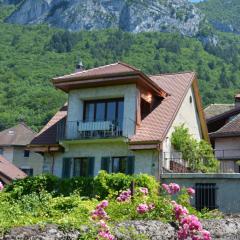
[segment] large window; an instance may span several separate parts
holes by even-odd
[[[87,122],[109,121],[115,121],[119,123],[120,124],[122,124],[123,119],[124,107],[124,101],[121,97],[120,99],[97,100],[91,101],[87,101],[85,102],[84,115],[84,121]]]
[[[83,157],[81,158],[74,158],[73,176],[75,177],[80,176],[86,177],[89,176],[93,176],[94,174],[94,158],[88,157]]]
[[[117,173],[134,174],[135,159],[134,156],[124,156],[120,157],[102,157],[101,165],[101,169],[106,171],[109,173]]]

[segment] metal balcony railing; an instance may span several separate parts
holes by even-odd
[[[66,140],[89,139],[106,138],[127,137],[129,132],[129,128],[134,129],[135,129],[135,125],[127,123],[125,122],[126,127],[122,126],[124,121],[120,122],[116,121],[98,121],[94,122],[74,121],[68,121],[64,123],[60,123],[57,127],[57,136],[58,140]],[[130,123],[134,123],[132,122],[130,121]]]
[[[240,160],[240,149],[224,149],[216,150],[216,149],[214,150],[215,156],[216,158],[220,160],[228,159],[229,160]]]

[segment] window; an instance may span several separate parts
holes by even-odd
[[[0,155],[3,155],[4,152],[3,148],[0,148]]]
[[[216,184],[214,183],[197,183],[195,187],[196,192],[195,199],[196,208],[197,210],[201,210],[204,208],[208,208],[206,209],[212,210],[217,208],[216,203]]]
[[[73,176],[75,177],[80,176],[86,177],[89,176],[93,176],[94,174],[94,158],[90,157],[84,157],[82,158],[74,158]]]
[[[72,160],[71,158],[63,158],[62,173],[62,178],[70,178],[71,174],[71,170]]]
[[[84,121],[87,122],[108,121],[116,121],[121,124],[122,124],[123,119],[124,107],[124,101],[121,97],[121,99],[115,99],[101,100],[87,101],[85,102],[84,113]]]
[[[24,150],[24,157],[29,157],[30,153],[30,151],[28,150]]]
[[[134,156],[127,156],[129,157],[124,156],[122,157],[111,157],[113,158],[107,157],[102,157],[101,165],[101,169],[106,171],[109,173],[117,173],[119,172],[127,174],[134,174],[134,170],[135,158]]]
[[[21,168],[21,170],[29,176],[33,176],[33,168]]]

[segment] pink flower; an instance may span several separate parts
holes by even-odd
[[[178,184],[174,183],[170,183],[169,185],[165,184],[162,184],[163,190],[164,188],[167,192],[167,193],[172,195],[175,194],[180,191],[180,186]]]
[[[139,190],[141,190],[139,191],[145,195],[148,195],[148,188],[141,187]]]
[[[189,230],[194,231],[200,231],[202,230],[202,226],[200,222],[196,216],[192,215],[187,215],[189,216],[184,216],[186,217],[182,218],[181,223],[182,225],[187,224],[189,226]]]
[[[188,210],[184,207],[183,206],[176,203],[172,206],[174,206],[173,211],[174,209],[175,216],[178,221],[180,221],[182,217],[186,216],[188,214]]]
[[[155,205],[152,203],[148,205],[148,207],[150,211],[154,209],[155,209]]]
[[[187,193],[190,195],[188,196],[193,196],[195,194],[195,190],[193,188],[189,187],[188,189],[187,187]]]
[[[211,240],[210,232],[206,230],[202,230],[201,233],[203,237],[202,236],[202,240]]]
[[[97,205],[97,209],[100,208],[106,208],[108,205],[109,204],[107,200],[102,201],[100,204]]]
[[[1,192],[4,188],[4,187],[1,181],[0,182],[0,190]]]
[[[143,214],[149,211],[149,208],[147,204],[139,204],[137,208],[137,212],[140,214]]]
[[[117,201],[120,202],[126,202],[130,200],[131,198],[131,192],[129,189],[125,191],[122,191],[120,195],[117,197]]]
[[[98,234],[101,238],[109,240],[113,240],[116,238],[107,230],[108,231],[104,230],[100,230]]]

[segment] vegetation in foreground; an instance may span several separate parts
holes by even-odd
[[[80,229],[84,225],[89,227],[89,231],[81,239],[96,239],[97,234],[102,233],[102,239],[108,227],[110,228],[117,222],[126,220],[143,219],[149,220],[150,219],[160,220],[164,222],[176,222],[182,230],[182,221],[197,222],[199,231],[197,231],[203,233],[196,217],[202,218],[212,218],[215,213],[206,211],[199,212],[190,206],[189,199],[194,192],[194,189],[180,189],[177,184],[163,185],[159,195],[159,186],[153,177],[143,174],[133,176],[129,176],[122,174],[108,174],[103,171],[95,179],[94,196],[92,191],[83,193],[82,186],[89,184],[89,179],[79,178],[65,180],[71,189],[66,195],[61,194],[59,183],[61,182],[55,177],[47,175],[42,175],[35,177],[30,177],[23,180],[19,180],[8,186],[0,193],[0,230],[4,232],[13,227],[37,224],[44,226],[45,224],[52,223],[65,228],[73,228]],[[129,187],[134,179],[135,185],[135,192],[133,198]],[[175,202],[172,202],[172,196],[176,194]],[[52,185],[57,179],[59,184]],[[190,234],[192,230],[189,229],[187,234]],[[193,215],[197,216],[195,217],[188,217]],[[77,182],[82,183],[78,185]],[[76,185],[71,188],[75,183]]]

